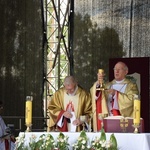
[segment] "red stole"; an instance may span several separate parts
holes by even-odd
[[[96,96],[99,96],[97,100],[96,101],[96,110],[97,124],[97,131],[100,131],[101,129],[101,121],[102,120],[98,119],[98,114],[101,113],[102,113],[102,95],[101,91],[96,91]]]
[[[10,150],[11,148],[11,143],[9,142],[14,142],[15,144],[15,139],[11,138],[9,139],[12,141],[8,141],[8,139],[6,139],[4,140],[5,144],[5,150]]]
[[[113,116],[116,116],[121,115],[119,110],[113,109],[114,102],[114,98],[112,101],[112,112]],[[115,94],[117,94],[116,98],[117,96],[117,102],[118,100],[118,92]]]
[[[5,141],[5,150],[9,150],[9,142],[6,138]]]
[[[63,116],[63,126],[61,127],[57,126],[57,129],[62,132],[68,132],[67,121],[68,118],[67,118]],[[66,111],[74,111],[74,107],[72,103],[73,102],[69,102],[66,108]],[[57,118],[57,123],[59,120],[62,116],[65,111],[63,109],[59,114]]]
[[[62,132],[68,132],[67,123],[67,118],[64,117],[63,119],[63,123],[64,122],[62,127],[57,126],[57,129]],[[57,118],[57,122],[56,120],[57,123],[62,116],[65,111],[63,109],[59,114]]]

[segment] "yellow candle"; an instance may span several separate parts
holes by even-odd
[[[133,122],[134,124],[138,124],[139,126],[140,122],[140,107],[141,103],[139,99],[135,99],[134,102],[134,118]]]
[[[32,123],[32,97],[28,96],[27,97],[26,102],[25,115],[25,121],[26,125],[31,125]]]

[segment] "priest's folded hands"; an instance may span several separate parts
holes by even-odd
[[[65,111],[63,115],[65,117],[69,119],[73,117],[74,116],[70,113],[72,112],[66,111]],[[77,126],[83,123],[84,122],[79,119],[75,119],[72,123],[74,123],[72,124]]]
[[[64,117],[68,118],[72,118],[73,114],[72,116],[71,112],[67,111],[66,110],[63,114]]]
[[[107,89],[106,92],[111,95],[114,96],[117,91],[113,89]]]

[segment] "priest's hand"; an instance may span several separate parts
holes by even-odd
[[[67,111],[63,113],[63,116],[67,118],[72,118],[72,116],[71,112]]]
[[[108,89],[107,92],[113,96],[115,95],[116,91],[117,90],[112,89]]]
[[[83,123],[83,122],[80,121],[80,119],[77,119],[73,121],[73,125],[76,125],[77,126]]]

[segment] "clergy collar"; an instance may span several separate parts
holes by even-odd
[[[116,81],[115,79],[116,83],[118,83],[119,84],[124,82],[125,79],[124,79],[120,81]]]

